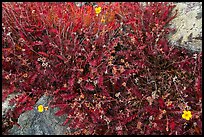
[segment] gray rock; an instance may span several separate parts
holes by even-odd
[[[48,101],[52,98],[46,97],[48,96],[45,96],[41,97],[34,107],[34,110],[25,112],[26,113],[21,114],[18,120],[18,124],[19,123],[21,127],[15,126],[11,129],[9,130],[9,134],[12,135],[64,135],[66,131],[67,132],[68,132],[67,125],[66,126],[62,126],[62,125],[66,118],[66,115],[64,115],[60,117],[58,117],[54,115],[59,109],[60,108],[53,108],[55,109],[50,108],[46,111],[41,112],[41,113],[37,111],[37,106],[41,104],[44,106],[46,106],[48,105]]]
[[[175,10],[178,10],[178,14],[177,17],[170,22],[170,27],[176,28],[177,30],[174,34],[170,34],[169,37],[170,43],[177,46],[184,47],[193,51],[202,51],[202,2],[178,2],[174,3],[176,6],[173,12],[174,14]]]

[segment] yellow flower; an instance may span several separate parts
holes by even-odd
[[[39,105],[38,108],[38,112],[43,112],[44,110],[44,109],[43,105]]]
[[[101,7],[99,7],[95,8],[96,15],[97,13],[98,15],[101,11]]]
[[[191,111],[188,111],[184,110],[182,116],[183,119],[190,120],[190,119],[192,116]]]

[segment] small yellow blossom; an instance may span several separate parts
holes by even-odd
[[[44,109],[43,105],[39,105],[38,108],[38,112],[43,112],[44,110]]]
[[[47,111],[48,110],[48,106],[46,107],[42,106],[44,105],[39,105],[38,108],[38,112],[43,112],[44,110]]]
[[[191,111],[188,111],[184,110],[182,116],[183,119],[190,120],[190,119],[192,116]]]
[[[95,8],[96,15],[97,13],[98,15],[101,11],[101,7],[99,7]]]

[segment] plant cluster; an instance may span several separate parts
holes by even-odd
[[[70,121],[69,127],[75,129],[75,133],[66,133],[69,134],[116,134],[120,135],[125,134],[163,134],[167,135],[176,134],[201,134],[202,124],[201,106],[202,98],[201,83],[202,57],[202,53],[192,53],[185,49],[179,48],[169,45],[167,37],[174,29],[168,28],[167,24],[176,17],[176,13],[172,16],[171,11],[176,6],[170,3],[154,2],[146,3],[145,7],[142,3],[135,2],[125,3],[127,2],[106,4],[102,2],[97,3],[98,7],[94,7],[90,5],[84,5],[78,8],[74,3],[66,2],[59,3],[43,2],[39,2],[31,3],[27,2],[19,3],[2,3],[2,64],[3,102],[11,93],[21,93],[10,100],[10,105],[14,105],[14,108],[6,113],[3,119],[3,134],[16,123],[19,116],[24,112],[33,109],[33,106],[40,97],[45,94],[53,98],[49,105],[51,107],[58,107],[61,109],[54,115],[59,116],[66,114],[67,118],[63,124],[64,126]],[[182,114],[184,110],[192,111],[192,118],[188,120],[182,119]]]

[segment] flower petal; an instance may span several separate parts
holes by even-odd
[[[186,118],[185,114],[182,114],[182,118],[185,119]]]
[[[190,115],[191,115],[191,111],[187,111],[187,114]]]
[[[185,109],[183,112],[184,114],[188,112],[186,111]]]
[[[184,118],[187,120],[190,120],[190,118],[188,117]]]
[[[43,105],[39,105],[38,108],[38,112],[43,112],[44,110]]]

